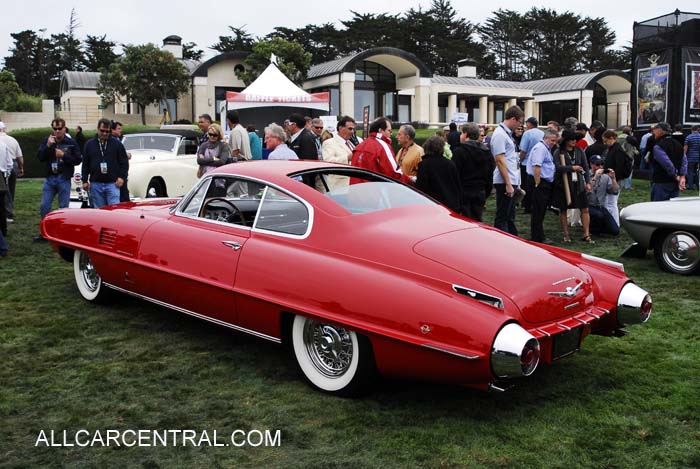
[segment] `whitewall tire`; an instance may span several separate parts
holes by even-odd
[[[292,323],[291,338],[293,351],[298,367],[306,379],[315,387],[325,392],[342,395],[348,395],[355,394],[364,388],[374,369],[374,361],[369,341],[355,332],[336,325],[323,323],[297,315]]]
[[[102,280],[95,268],[89,256],[86,252],[79,250],[75,250],[74,255],[74,272],[76,284],[81,295],[85,300],[97,302],[105,298],[107,288],[103,285]]]

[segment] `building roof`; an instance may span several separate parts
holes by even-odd
[[[194,69],[190,71],[193,77],[206,77],[208,74],[208,69],[214,65],[225,60],[243,60],[251,53],[248,51],[230,51],[219,54],[200,64]]]
[[[380,55],[389,55],[398,57],[404,59],[417,67],[421,77],[431,77],[432,73],[430,69],[419,59],[413,54],[396,48],[388,47],[378,47],[359,52],[334,60],[314,65],[310,69],[307,75],[307,80],[343,72],[349,72],[354,73],[354,68],[357,63],[373,56]]]
[[[99,79],[101,74],[98,72],[72,71],[64,70],[62,74],[61,80],[65,82],[66,86],[65,87],[66,90],[74,89],[93,90],[97,90]]]
[[[493,80],[473,78],[461,77],[434,76],[431,81],[435,84],[439,84],[456,85],[477,87],[498,88],[521,89],[531,89],[527,86],[527,82],[506,81],[500,80]]]
[[[533,90],[533,95],[556,93],[569,91],[592,90],[598,81],[608,76],[617,76],[630,81],[630,76],[626,73],[620,70],[606,70],[606,71],[552,78],[523,82],[527,87]]]

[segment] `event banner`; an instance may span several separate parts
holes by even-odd
[[[637,78],[636,82],[637,126],[649,126],[654,123],[665,122],[667,118],[668,96],[669,64],[670,54],[666,51],[661,51],[637,56]]]
[[[683,74],[684,86],[681,88],[684,90],[683,123],[690,125],[700,123],[700,48],[684,48],[683,53]]]

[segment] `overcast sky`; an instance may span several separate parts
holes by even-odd
[[[151,1],[143,0],[100,1],[72,0],[28,0],[12,2],[4,0],[0,19],[0,58],[5,58],[14,42],[9,34],[27,29],[35,30],[46,29],[45,36],[65,31],[72,7],[76,9],[79,22],[78,37],[106,34],[108,39],[120,44],[141,44],[149,42],[162,46],[162,39],[171,34],[181,36],[184,42],[195,42],[208,58],[216,53],[207,48],[218,41],[218,36],[227,34],[227,25],[244,26],[253,36],[265,36],[276,26],[298,28],[310,24],[334,23],[340,26],[340,21],[351,18],[350,9],[362,13],[380,13],[399,14],[412,7],[430,8],[430,0],[354,0],[350,2],[330,2],[318,1],[294,2],[275,0],[241,1],[237,0],[200,2],[189,0]],[[672,12],[676,9],[687,12],[700,12],[700,4],[695,0],[682,0],[668,3],[648,0],[629,1],[625,0],[588,0],[581,2],[567,2],[548,0],[540,0],[536,5],[554,9],[560,14],[567,10],[585,16],[606,18],[608,25],[616,34],[618,48],[631,42],[633,21],[642,21]],[[499,8],[524,12],[533,5],[529,2],[510,0],[473,2],[465,0],[451,0],[459,15],[472,22],[481,23]]]

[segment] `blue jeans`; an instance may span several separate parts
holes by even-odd
[[[0,257],[5,257],[7,253],[7,249],[8,250],[6,241],[1,231],[0,232]]]
[[[609,211],[603,207],[597,206],[589,206],[590,224],[590,232],[594,234],[610,234],[616,237],[619,233],[619,227],[615,221],[615,220]]]
[[[494,227],[501,230],[512,234],[518,237],[518,232],[515,223],[515,205],[513,202],[513,197],[508,197],[505,193],[506,184],[493,184],[496,191],[496,213],[494,223]],[[517,190],[518,186],[512,186]]]
[[[667,182],[665,183],[654,183],[653,190],[652,201],[664,201],[676,197],[680,195],[678,184],[675,182]]]
[[[42,218],[51,211],[52,202],[55,196],[58,195],[58,208],[68,208],[70,201],[70,193],[71,183],[70,178],[67,178],[62,175],[50,175],[45,180],[43,185],[40,212]]]
[[[686,179],[686,189],[698,189],[699,181],[698,180],[698,176],[699,162],[688,162],[688,165]]]
[[[107,205],[118,204],[120,200],[120,189],[116,187],[115,182],[90,182],[90,193],[91,203],[94,208],[99,208]]]

